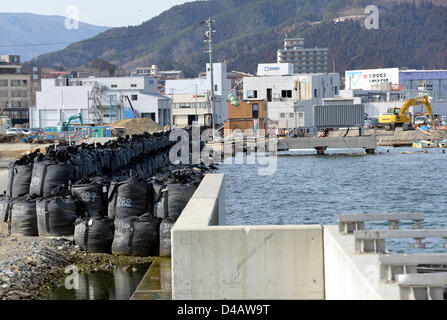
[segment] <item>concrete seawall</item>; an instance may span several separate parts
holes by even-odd
[[[223,194],[224,186],[224,175],[208,175],[204,180],[172,231],[173,299],[205,299],[217,300],[226,299],[293,299],[324,300],[323,249],[323,228],[319,226],[278,226],[234,227],[218,226],[218,220],[222,221],[224,202]]]

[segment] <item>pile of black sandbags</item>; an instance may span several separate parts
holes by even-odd
[[[160,227],[160,248],[159,252],[161,256],[171,257],[171,231],[173,227],[195,192],[206,174],[207,173],[218,168],[212,166],[199,165],[197,166],[176,166],[163,175],[160,175],[153,179],[154,189],[155,193],[154,198],[154,215],[163,220]]]
[[[170,256],[171,248],[171,230],[207,172],[217,168],[210,166],[170,165],[169,153],[173,145],[178,142],[168,140],[171,132],[163,132],[122,137],[103,145],[99,144],[72,146],[65,144],[54,145],[47,148],[45,153],[35,152],[9,165],[8,191],[0,199],[0,221],[6,225],[8,234],[12,235],[54,237],[74,236],[74,242],[87,252],[134,256]]]

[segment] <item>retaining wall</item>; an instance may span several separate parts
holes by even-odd
[[[324,299],[323,250],[323,226],[224,226],[220,225],[224,220],[224,175],[208,174],[204,180],[172,230],[173,299],[213,300],[232,299],[288,299],[292,300],[307,299]]]

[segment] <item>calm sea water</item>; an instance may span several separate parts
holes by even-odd
[[[232,225],[257,225],[336,224],[336,215],[340,214],[421,212],[426,214],[425,228],[447,228],[447,154],[443,154],[441,149],[430,149],[428,154],[403,154],[403,152],[415,152],[410,148],[378,148],[376,155],[352,155],[363,150],[328,150],[328,156],[317,156],[311,151],[279,153],[276,173],[271,176],[258,176],[259,165],[221,165],[221,172],[226,174],[226,196],[227,224]],[[387,247],[393,252],[416,252],[411,247],[411,240],[388,241]],[[447,250],[442,247],[443,240],[426,239],[428,252],[443,252]],[[371,223],[366,226],[371,229],[387,229],[387,223]],[[402,223],[401,229],[411,228],[411,223]]]

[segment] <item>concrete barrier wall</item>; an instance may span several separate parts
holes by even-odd
[[[319,226],[267,226],[233,227],[219,226],[224,220],[224,175],[207,175],[174,227],[172,233],[173,298],[178,300],[189,299],[195,300],[250,299],[324,299],[323,227]]]
[[[339,226],[324,226],[324,233],[325,286],[326,300],[400,300],[400,287],[396,284],[386,284],[380,280],[380,263],[378,254],[359,254],[355,252],[355,243],[353,235],[339,235]]]

